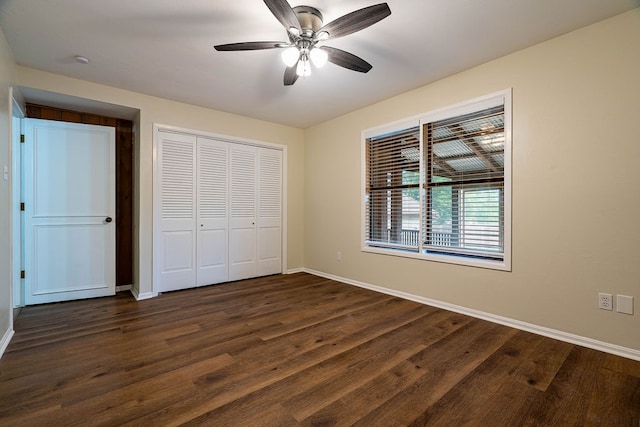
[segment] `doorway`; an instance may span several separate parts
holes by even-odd
[[[133,156],[134,134],[133,122],[129,120],[31,103],[26,103],[26,117],[46,120],[88,124],[106,126],[115,128],[116,158],[116,169],[115,174],[116,196],[116,286],[127,286],[133,284],[133,221],[134,187],[133,178],[134,160]]]
[[[64,122],[100,125],[115,128],[116,152],[116,200],[115,205],[116,211],[114,221],[116,230],[116,285],[122,290],[130,289],[133,282],[133,251],[134,239],[133,222],[134,200],[134,123],[130,120],[26,102],[26,118],[33,118]],[[14,288],[14,306],[18,307],[24,305],[19,277],[21,269],[20,263],[21,255],[19,249],[16,253],[17,268],[14,264],[14,274],[17,278]],[[83,105],[88,102],[70,97],[62,97],[63,102],[78,102]],[[89,110],[110,110],[114,108],[101,108],[96,102],[89,106]],[[20,188],[20,175],[18,169],[14,169],[16,177],[15,181]],[[41,96],[38,92],[21,88],[26,93],[36,96]],[[13,203],[19,209],[20,195]],[[126,111],[126,115],[132,115],[134,111]]]
[[[109,127],[27,118],[24,125],[25,131],[23,142],[23,200],[24,286],[25,305],[29,305],[115,295],[115,156],[115,130]]]

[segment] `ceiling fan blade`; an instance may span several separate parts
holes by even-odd
[[[327,46],[323,46],[319,48],[323,50],[328,54],[328,61],[345,68],[359,72],[366,73],[372,69],[372,65],[361,58],[348,52],[335,48]]]
[[[263,0],[272,13],[285,28],[288,31],[292,26],[300,31],[300,24],[296,14],[292,8],[286,0]]]
[[[267,41],[262,41],[258,42],[247,42],[233,43],[213,46],[218,51],[234,51],[257,50],[270,49],[283,47],[289,44],[285,42]]]
[[[287,67],[285,70],[284,77],[284,84],[285,86],[289,86],[294,84],[298,78],[296,67],[297,64],[291,67]]]
[[[391,11],[387,3],[382,3],[360,9],[338,18],[319,29],[316,33],[325,31],[329,34],[329,38],[338,38],[359,31],[376,23],[390,15]]]

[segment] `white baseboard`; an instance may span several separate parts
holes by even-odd
[[[307,271],[303,268],[294,268],[296,269],[291,269],[287,270],[285,274],[294,274],[304,272],[306,272]]]
[[[153,298],[157,296],[158,294],[153,292],[141,293],[137,293],[139,292],[135,289],[133,287],[130,291],[136,300],[139,301]]]
[[[6,330],[1,340],[0,341],[0,357],[1,359],[5,351],[8,346],[10,341],[14,334],[14,330],[13,329],[9,329],[7,330]]]
[[[302,269],[304,272],[329,279],[409,300],[455,312],[499,324],[566,342],[597,350],[631,359],[640,361],[640,350],[633,349],[584,337],[577,335],[513,319],[484,312],[448,303],[361,282],[309,269]]]

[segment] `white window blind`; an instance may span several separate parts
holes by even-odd
[[[426,176],[425,183],[424,248],[429,251],[499,259],[503,259],[504,249],[504,150],[505,144],[504,121],[504,104],[479,111],[425,124],[423,130],[426,147],[425,154]]]
[[[367,168],[366,197],[366,240],[369,245],[402,248],[417,251],[419,247],[420,225],[420,128],[417,126],[403,131],[366,139]]]

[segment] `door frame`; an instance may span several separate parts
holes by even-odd
[[[133,247],[134,233],[133,229],[134,211],[134,172],[135,168],[133,154],[134,146],[133,139],[136,134],[134,123],[131,119],[125,119],[113,116],[107,116],[81,108],[81,111],[44,105],[37,103],[25,102],[25,118],[30,118],[72,123],[107,126],[115,128],[116,138],[116,216],[118,224],[116,228],[116,291],[132,290],[133,280]]]
[[[23,134],[23,121],[25,117],[24,110],[16,99],[13,87],[9,87],[9,130],[9,134],[11,138],[9,157],[11,172],[11,183],[9,187],[10,197],[9,203],[10,215],[9,220],[10,224],[9,237],[10,246],[9,250],[10,264],[10,299],[14,312],[13,318],[17,317],[18,310],[24,306],[24,288],[20,273],[22,269],[23,255],[23,220],[20,210],[20,203],[22,199],[22,153],[19,135]],[[14,124],[14,118],[19,119],[20,128],[16,138]]]
[[[281,267],[284,274],[287,270],[287,249],[288,199],[287,195],[288,181],[288,166],[287,145],[278,144],[202,131],[154,123],[153,128],[152,154],[153,158],[152,196],[153,200],[152,213],[152,293],[152,298],[158,295],[160,272],[160,235],[159,214],[161,196],[159,186],[160,180],[158,158],[158,145],[160,138],[160,133],[176,133],[214,139],[225,142],[279,150],[283,152],[282,163],[282,193],[281,204],[282,208],[281,217],[281,237],[282,241],[281,248]]]

